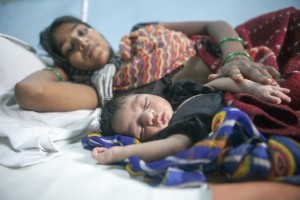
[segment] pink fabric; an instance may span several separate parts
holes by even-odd
[[[120,55],[122,59],[122,64],[114,76],[113,85],[113,90],[115,91],[126,90],[143,86],[161,78],[181,66],[186,61],[196,55],[194,47],[194,42],[185,35],[183,33],[170,30],[163,27],[163,26],[159,24],[157,25],[149,25],[132,32],[121,39],[120,46]]]

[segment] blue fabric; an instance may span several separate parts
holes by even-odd
[[[144,176],[145,181],[154,186],[181,187],[193,187],[200,186],[207,183],[207,175],[221,175],[230,180],[253,180],[253,179],[278,181],[300,185],[300,148],[299,139],[291,138],[285,136],[273,135],[266,137],[257,130],[247,115],[243,112],[236,108],[229,107],[225,107],[217,113],[214,117],[212,125],[212,133],[208,138],[198,142],[190,148],[179,153],[150,163],[146,163],[138,157],[131,157],[122,163],[130,174],[134,176]],[[97,146],[103,146],[109,148],[113,146],[135,144],[137,140],[124,136],[102,136],[98,133],[91,133],[82,140],[83,148],[90,149]]]

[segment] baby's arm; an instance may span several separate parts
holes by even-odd
[[[140,157],[143,161],[149,162],[164,158],[165,157],[179,152],[186,149],[191,146],[191,140],[186,136],[182,134],[176,134],[164,139],[151,141],[144,143],[125,146],[116,146],[109,149],[102,147],[97,147],[93,149],[92,153],[92,157],[96,160],[101,164],[111,164],[117,162],[122,161],[131,156],[136,156]]]
[[[291,91],[287,88],[283,88],[279,86],[269,85],[264,85],[246,79],[245,78],[243,82],[237,83],[229,78],[220,78],[212,81],[206,84],[206,86],[213,88],[213,89],[237,93],[241,92],[250,94],[266,102],[279,104],[283,101],[289,102],[291,101],[290,97],[285,95]]]

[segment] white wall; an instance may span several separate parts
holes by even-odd
[[[233,27],[255,16],[271,11],[290,6],[294,6],[300,9],[300,0],[200,0],[106,0],[89,0],[88,15],[87,21],[104,35],[111,43],[115,51],[118,47],[118,42],[121,36],[129,31],[133,25],[139,22],[152,21],[175,21],[198,20],[213,20],[222,19],[228,21]],[[81,0],[0,0],[0,33],[8,34],[19,38],[27,42],[38,49],[38,33],[46,26],[56,17],[63,15],[73,15],[79,17],[81,16]],[[38,51],[43,51],[39,48]]]

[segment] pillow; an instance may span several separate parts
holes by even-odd
[[[15,84],[23,79],[27,76],[35,71],[40,70],[46,67],[46,64],[41,60],[37,54],[30,50],[30,46],[23,42],[10,36],[0,35],[0,76],[0,93],[3,93],[9,90],[13,89]]]

